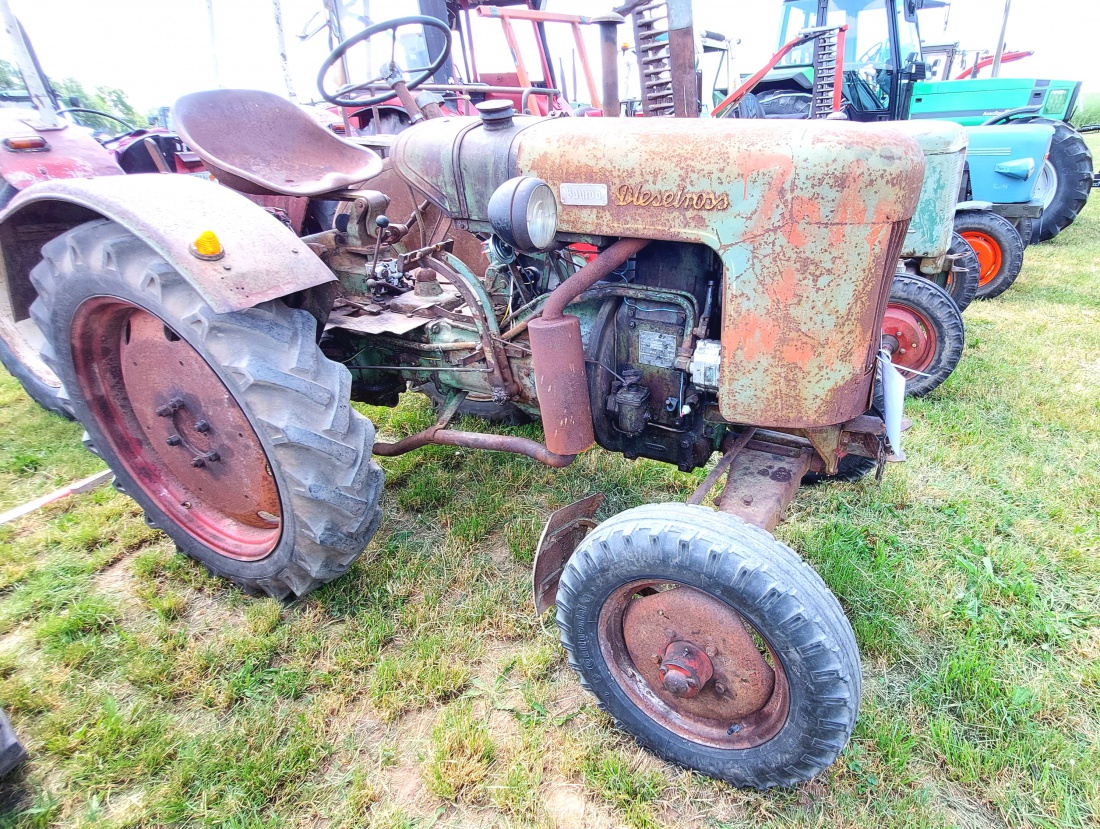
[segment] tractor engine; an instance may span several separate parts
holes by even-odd
[[[400,134],[393,151],[394,170],[464,229],[487,240],[490,266],[483,283],[500,298],[496,317],[517,352],[509,361],[531,408],[541,414],[550,450],[571,456],[597,442],[609,450],[671,462],[685,470],[704,464],[732,423],[803,432],[835,426],[863,413],[869,405],[882,319],[895,266],[922,185],[924,158],[916,142],[887,127],[821,122],[792,124],[767,121],[529,118],[497,105],[476,118],[437,118]],[[594,257],[600,278],[572,289],[578,270]]]

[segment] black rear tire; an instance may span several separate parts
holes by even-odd
[[[839,460],[837,472],[832,474],[810,472],[803,476],[802,484],[808,486],[834,482],[849,483],[855,483],[861,480],[877,468],[878,463],[875,459],[857,455],[847,454]]]
[[[1023,267],[1024,245],[1019,233],[1008,219],[989,211],[966,210],[957,213],[954,221],[955,231],[968,241],[978,255],[981,271],[975,299],[990,299],[1003,293],[1013,284]]]
[[[251,593],[283,598],[305,594],[344,573],[361,554],[380,522],[383,474],[372,458],[374,426],[349,405],[350,375],[346,367],[325,358],[315,342],[316,319],[305,310],[292,309],[277,299],[234,313],[215,314],[190,283],[133,234],[112,222],[96,221],[77,227],[43,246],[44,260],[31,273],[38,295],[30,311],[47,339],[41,356],[68,389],[75,414],[88,431],[90,446],[115,471],[117,487],[143,507],[148,522],[168,534],[182,552]],[[86,309],[107,302],[161,322],[165,342],[180,343],[181,355],[213,378],[205,388],[182,388],[177,394],[195,400],[185,405],[215,424],[189,427],[181,450],[178,437],[153,440],[151,427],[167,416],[139,399],[140,385],[109,389],[88,381],[89,366],[106,369],[122,364],[110,328],[96,328]],[[271,490],[278,515],[257,512],[270,546],[254,555],[229,555],[234,529],[209,533],[207,519],[221,516],[216,499],[202,492],[216,488],[218,474],[234,482],[239,467],[258,471],[259,487]],[[210,477],[195,483],[184,479],[177,453],[206,434],[225,457],[211,457]],[[229,407],[241,414],[240,427],[223,428]],[[92,351],[73,345],[82,329],[96,346]],[[115,420],[103,414],[120,401],[128,408]],[[130,343],[130,322],[126,323],[120,340]],[[188,375],[173,365],[163,376]],[[185,426],[163,421],[183,436]],[[168,494],[180,491],[187,495],[186,503]],[[145,465],[144,458],[159,459],[160,466]],[[150,374],[150,382],[161,383],[161,377]],[[239,447],[263,452],[247,455]],[[228,539],[222,549],[213,539]]]
[[[25,341],[15,344],[9,342],[8,337],[22,339],[13,319],[5,320],[4,333],[0,333],[0,362],[20,384],[29,397],[41,407],[64,418],[72,420],[73,416],[66,397],[55,375],[42,376],[16,355],[20,347],[29,347]],[[4,209],[18,193],[18,189],[6,181],[0,180],[0,209]]]
[[[1047,163],[1057,180],[1054,193],[1045,207],[1033,235],[1033,241],[1045,241],[1053,238],[1075,221],[1078,215],[1087,202],[1092,189],[1093,173],[1093,161],[1091,153],[1081,134],[1066,122],[1047,119],[1033,119],[1026,123],[1047,124],[1054,127],[1055,131],[1051,144]]]
[[[59,382],[56,386],[48,383],[31,370],[29,366],[17,357],[6,340],[0,337],[0,362],[19,383],[30,398],[45,410],[72,421],[73,416],[69,402]]]
[[[511,403],[500,403],[475,397],[467,397],[458,407],[457,414],[461,416],[470,416],[492,423],[503,425],[523,425],[532,421],[531,416]],[[414,389],[424,394],[431,400],[434,409],[439,413],[446,401],[446,397],[431,381]]]
[[[927,355],[917,373],[907,370],[905,355],[895,351],[892,361],[906,378],[906,395],[916,397],[923,397],[941,385],[952,373],[960,361],[965,343],[964,325],[961,313],[946,292],[928,280],[899,275],[894,280],[888,301],[887,316],[888,320],[893,309],[899,309],[915,318],[925,339],[922,345]],[[884,323],[884,335],[890,334],[887,323]]]
[[[657,503],[625,511],[598,525],[581,543],[566,565],[557,593],[557,624],[571,666],[599,703],[637,742],[667,761],[743,787],[792,786],[808,780],[832,764],[849,739],[857,717],[861,691],[861,672],[855,635],[837,599],[813,569],[794,552],[760,528],[702,506]],[[608,663],[615,631],[600,624],[604,607],[638,580],[677,584],[733,610],[751,625],[766,644],[789,689],[786,715],[772,737],[744,748],[713,744],[713,737],[677,732],[640,706],[616,676],[622,675]],[[706,638],[706,630],[694,632],[697,638]]]

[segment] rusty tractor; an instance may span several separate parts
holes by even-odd
[[[188,95],[175,109],[182,136],[219,180],[253,193],[339,200],[342,206],[335,228],[302,238],[230,188],[187,176],[121,176],[39,182],[20,192],[0,217],[4,295],[14,320],[31,320],[42,339],[41,355],[116,482],[187,555],[251,593],[299,597],[344,573],[363,552],[382,519],[383,469],[373,460],[436,444],[515,453],[560,468],[593,447],[695,470],[719,458],[687,503],[641,505],[598,522],[599,493],[551,515],[538,548],[533,579],[537,610],[555,605],[562,643],[583,683],[622,727],[664,759],[738,785],[764,788],[804,782],[833,763],[852,733],[860,703],[861,673],[856,638],[839,602],[816,572],[771,534],[807,474],[834,475],[848,456],[882,464],[900,453],[902,385],[881,332],[898,259],[921,188],[925,161],[918,143],[891,127],[818,122],[540,117],[516,115],[508,101],[482,103],[479,116],[449,116],[410,94],[431,72],[427,63],[408,78],[391,58],[382,79],[339,92],[354,99],[386,85],[411,111],[410,128],[385,139],[387,157],[340,138],[276,95],[229,90]],[[374,427],[351,403],[393,404],[409,384],[431,387],[439,403],[435,425],[392,443],[377,440]],[[470,398],[536,415],[545,440],[452,429],[453,416]],[[401,18],[348,39],[393,36],[401,25],[447,28],[432,18]]]

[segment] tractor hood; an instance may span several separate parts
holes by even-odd
[[[799,122],[723,119],[561,118],[516,117],[504,127],[486,128],[479,118],[452,117],[427,121],[399,134],[393,154],[397,172],[453,218],[467,221],[470,230],[489,232],[488,200],[497,187],[516,175],[532,175],[550,184],[559,202],[559,232],[566,236],[625,236],[702,242],[718,249],[735,242],[747,232],[799,220],[808,198],[819,221],[861,222],[873,217],[876,222],[906,221],[912,216],[916,195],[911,186],[924,172],[920,147],[889,127],[826,121]]]
[[[827,121],[793,121],[630,118],[518,118],[488,127],[475,118],[430,119],[399,134],[393,155],[398,173],[469,230],[489,233],[488,202],[495,189],[514,176],[534,176],[548,183],[559,204],[558,239],[633,237],[703,244],[718,252],[724,267],[719,405],[726,420],[772,426],[809,427],[840,423],[863,412],[868,406],[882,318],[896,263],[922,184],[924,157],[917,141],[888,126]]]

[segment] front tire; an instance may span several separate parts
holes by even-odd
[[[892,338],[897,344],[890,360],[906,378],[906,394],[915,397],[925,396],[943,383],[955,369],[961,357],[965,342],[964,326],[961,313],[948,294],[929,280],[901,275],[896,275],[890,292],[882,330],[883,339]]]
[[[570,664],[606,711],[643,746],[673,763],[743,787],[791,786],[810,779],[833,763],[851,735],[858,712],[862,681],[856,639],[841,607],[819,576],[792,551],[765,531],[705,507],[657,503],[628,510],[602,523],[585,538],[564,569],[557,595],[557,621]]]
[[[980,272],[976,294],[976,299],[989,299],[1000,295],[1012,285],[1022,269],[1023,264],[1024,246],[1019,233],[1009,220],[993,212],[968,210],[957,213],[955,219],[955,231],[967,241],[977,254],[980,265]]]
[[[307,311],[293,309],[277,300],[234,313],[216,314],[186,280],[138,238],[112,222],[95,220],[49,241],[31,278],[39,294],[30,311],[47,338],[42,357],[62,381],[93,448],[115,472],[117,486],[141,505],[149,522],[171,536],[181,551],[249,592],[281,598],[301,596],[345,572],[364,549],[381,520],[382,471],[372,460],[374,426],[349,405],[350,374],[344,367],[325,358],[315,343],[316,321]]]
[[[957,232],[953,232],[948,254],[951,258],[949,269],[928,277],[949,294],[961,312],[965,311],[977,295],[981,267],[977,254],[967,241]]]

